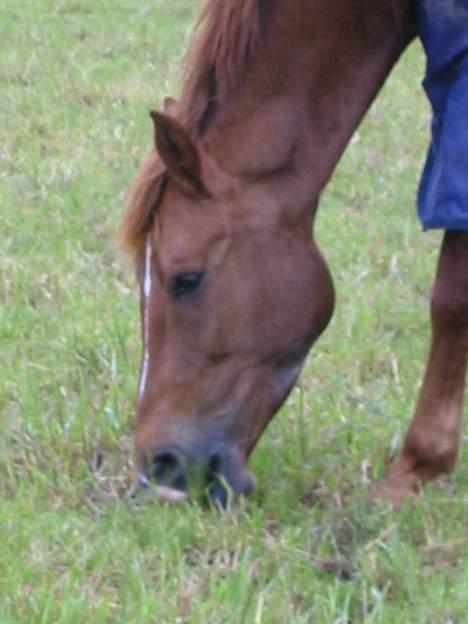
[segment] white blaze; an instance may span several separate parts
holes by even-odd
[[[143,341],[144,351],[142,368],[140,380],[139,393],[139,397],[141,398],[145,390],[147,381],[149,364],[149,303],[152,286],[152,273],[151,269],[152,265],[152,251],[151,236],[149,233],[146,240],[143,291]]]

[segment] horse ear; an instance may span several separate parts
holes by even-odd
[[[177,117],[178,107],[178,103],[176,99],[172,97],[168,96],[166,97],[165,97],[163,101],[163,105],[164,113],[173,117]]]
[[[155,145],[156,149],[167,168],[168,174],[181,188],[185,192],[191,194],[200,194],[203,190],[203,184],[201,178],[201,159],[198,149],[186,130],[179,122],[167,114],[151,111],[150,114],[154,122],[155,134]]]

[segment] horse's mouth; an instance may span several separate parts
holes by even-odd
[[[157,498],[172,503],[179,503],[187,501],[189,498],[188,492],[182,490],[163,485],[159,485],[151,481],[144,472],[139,472],[136,477],[130,489],[129,496],[133,498],[143,491],[147,493],[152,494]]]

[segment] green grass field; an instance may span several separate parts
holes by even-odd
[[[259,483],[256,493],[226,515],[192,504],[174,507],[159,501],[132,502],[125,497],[132,479],[131,434],[140,354],[138,300],[131,268],[116,248],[115,233],[129,183],[150,144],[152,133],[147,111],[177,89],[181,56],[200,2],[193,0],[3,0],[0,4],[0,235],[0,624],[156,624],[371,624],[460,624],[468,621],[467,504],[468,500],[467,453],[463,451],[455,474],[426,489],[418,504],[395,512],[385,506],[369,509],[366,500],[371,483],[382,476],[387,461],[400,444],[411,415],[425,363],[429,335],[428,298],[441,233],[422,234],[415,216],[414,196],[428,138],[429,111],[419,85],[424,65],[418,45],[407,53],[351,143],[324,197],[318,220],[318,238],[334,273],[338,302],[334,320],[311,354],[297,389],[264,436],[250,463]]]

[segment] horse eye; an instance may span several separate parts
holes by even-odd
[[[202,283],[205,274],[201,272],[188,272],[176,275],[170,282],[169,287],[170,292],[173,298],[177,299],[194,294],[198,291]]]

